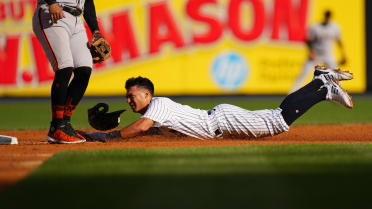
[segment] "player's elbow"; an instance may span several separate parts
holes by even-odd
[[[140,132],[145,132],[149,130],[151,126],[150,127],[146,126],[142,126],[138,127]]]
[[[149,130],[152,126],[154,123],[151,119],[147,118],[142,118],[139,122],[138,126],[137,127],[141,132],[145,132]]]
[[[152,124],[146,123],[142,123],[138,126],[137,127],[138,132],[144,133],[145,132],[149,130],[152,126]]]
[[[128,129],[132,131],[131,132],[138,134],[139,134],[143,133],[147,131],[151,128],[154,123],[155,122],[148,118],[141,118],[129,126]]]

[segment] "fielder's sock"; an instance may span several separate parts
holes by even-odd
[[[67,100],[66,105],[65,103],[63,117],[65,121],[70,122],[70,119],[74,112],[76,108],[76,105],[72,105],[71,103],[72,99],[70,96]]]
[[[64,106],[58,105],[52,105],[52,119],[63,119],[64,110]]]
[[[76,107],[82,98],[87,88],[91,73],[91,68],[89,67],[79,67],[74,70],[74,77],[68,87],[67,98],[67,100],[65,104],[65,111],[64,115],[68,117],[72,116]]]
[[[72,73],[73,68],[63,68],[65,69],[60,69],[56,71],[55,75],[51,89],[51,93],[52,113],[52,118],[55,119],[61,119],[63,118],[64,106],[66,102],[68,86]]]
[[[305,95],[298,95],[298,97],[293,97],[288,99],[286,98],[279,107],[282,109],[282,113],[281,113],[285,121],[289,126],[309,109],[314,105],[320,102],[321,101],[325,100],[327,93],[327,89],[325,88],[321,88],[321,89]]]

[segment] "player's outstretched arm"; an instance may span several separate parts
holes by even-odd
[[[140,119],[125,127],[120,130],[120,135],[122,139],[125,139],[134,137],[142,134],[148,130],[153,126],[154,122],[154,121],[148,118],[140,118]]]
[[[148,118],[141,118],[126,127],[125,127],[120,130],[118,130],[106,133],[100,132],[87,133],[83,131],[78,131],[81,135],[85,137],[88,141],[98,141],[105,142],[109,140],[127,139],[130,138],[140,135],[144,133],[150,129],[154,123],[154,121]]]

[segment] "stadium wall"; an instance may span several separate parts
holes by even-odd
[[[372,42],[371,38],[372,34],[372,21],[371,23],[372,16],[371,12],[370,12],[372,8],[372,2],[370,1],[365,1],[366,6],[365,7],[365,11],[366,31],[366,65],[367,85],[367,92],[370,93],[372,92],[372,74],[371,70],[372,66]]]
[[[151,78],[155,84],[157,94],[166,95],[184,95],[287,94],[307,57],[307,50],[303,41],[306,36],[306,28],[312,24],[321,20],[324,10],[331,9],[334,13],[334,19],[340,26],[349,64],[341,67],[349,69],[356,75],[353,81],[345,83],[344,88],[353,93],[365,93],[367,86],[365,40],[366,31],[365,26],[365,0],[345,1],[331,0],[168,0],[110,0],[110,5],[104,0],[95,0],[100,27],[113,48],[112,57],[103,64],[96,65],[86,95],[101,96],[122,95],[124,91],[124,83],[127,78],[140,75]],[[54,75],[37,40],[32,32],[31,19],[37,0],[6,0],[0,2],[0,96],[28,96],[49,96],[50,86]],[[338,58],[340,53],[335,49]],[[310,74],[306,80],[312,79]]]

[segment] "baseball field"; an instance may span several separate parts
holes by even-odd
[[[19,141],[19,145],[0,145],[0,208],[126,208],[170,208],[174,209],[185,208],[276,208],[342,208],[359,209],[372,207],[371,189],[372,183],[372,95],[354,95],[355,107],[351,110],[334,103],[325,102],[318,104],[292,125],[290,131],[276,136],[253,140],[235,139],[201,140],[186,137],[164,136],[144,136],[129,140],[103,143],[95,142],[73,145],[54,145],[46,143],[46,136],[50,118],[50,104],[48,99],[0,99],[0,134],[16,136]],[[173,98],[178,102],[202,109],[208,109],[217,104],[226,103],[237,105],[252,110],[278,107],[283,96],[267,97],[246,96],[242,97],[185,97]],[[132,122],[140,115],[133,114],[123,98],[96,99],[84,98],[75,113],[72,122],[75,128],[92,131],[87,121],[87,109],[100,101],[110,104],[110,111],[124,108],[128,110],[121,117],[120,128]]]

